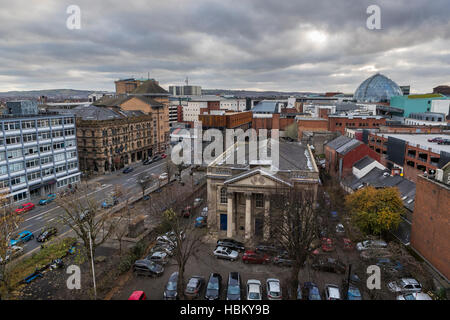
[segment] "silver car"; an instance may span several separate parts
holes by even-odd
[[[258,280],[251,279],[247,281],[247,300],[262,300],[261,287],[261,282]]]
[[[376,249],[387,248],[387,244],[385,241],[381,240],[365,240],[365,241],[357,243],[356,247],[358,251],[362,251],[372,249]]]
[[[272,278],[270,278],[266,280],[266,282],[267,298],[270,300],[281,300],[282,298],[282,294],[280,282],[278,279]]]
[[[415,279],[411,278],[402,278],[398,280],[390,282],[387,285],[388,289],[392,292],[401,293],[407,293],[420,292],[422,291],[422,287],[420,283]]]
[[[213,252],[216,257],[216,258],[220,258],[227,259],[233,261],[235,261],[238,257],[238,252],[226,247],[218,246]]]

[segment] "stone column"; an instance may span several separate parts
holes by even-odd
[[[252,198],[252,194],[250,193],[245,193],[246,202],[245,211],[245,240],[249,240],[252,236],[253,234],[252,221],[251,202]]]
[[[230,192],[228,193],[227,194],[227,235],[228,239],[233,237],[235,233],[234,223],[234,215],[233,217],[234,209],[234,202],[233,204],[234,193]]]
[[[264,216],[263,235],[264,241],[265,241],[269,240],[270,236],[270,200],[268,195],[265,195],[264,207]]]

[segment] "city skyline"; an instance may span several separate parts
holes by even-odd
[[[325,92],[334,90],[352,94],[361,82],[379,71],[400,85],[410,85],[413,93],[431,92],[433,87],[447,83],[450,66],[450,25],[446,13],[450,7],[449,1],[397,1],[393,3],[386,1],[342,1],[338,3],[326,0],[312,3],[307,1],[251,1],[223,3],[218,1],[167,1],[163,3],[152,1],[134,1],[105,6],[104,2],[77,1],[81,16],[81,29],[67,29],[66,22],[70,15],[65,11],[72,3],[49,0],[36,3],[18,1],[3,4],[1,16],[4,23],[1,31],[0,52],[0,91],[57,89],[62,88],[113,91],[113,80],[132,76],[158,79],[163,87],[182,84],[187,75],[191,83],[209,89],[228,89]],[[381,30],[368,30],[366,23],[368,17],[367,8],[374,3],[380,7]]]

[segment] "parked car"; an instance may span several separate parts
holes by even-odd
[[[416,279],[412,278],[401,278],[401,279],[394,281],[388,283],[387,285],[388,289],[392,292],[399,293],[408,293],[419,292],[423,289],[421,285]]]
[[[339,223],[338,225],[337,223],[335,230],[338,235],[341,235],[345,233],[345,229],[343,225],[344,224]]]
[[[115,196],[114,195],[107,197],[102,203],[101,207],[105,209],[108,208],[113,207],[113,206],[118,204],[119,202],[118,198]]]
[[[374,250],[370,250],[362,251],[360,255],[361,259],[367,261],[374,260],[372,259],[388,258],[392,257],[392,255],[388,250],[382,249],[372,249]]]
[[[320,258],[318,259],[311,265],[312,269],[319,271],[329,272],[342,274],[345,273],[346,269],[346,265],[339,260],[334,258],[330,258],[329,257],[325,258]]]
[[[163,158],[159,155],[155,155],[152,159],[152,162],[155,162],[160,160]]]
[[[18,244],[27,242],[35,238],[32,232],[28,231],[23,231],[19,233],[10,240],[10,246],[12,247],[18,245]]]
[[[192,276],[188,281],[185,291],[185,296],[189,299],[194,299],[199,297],[200,296],[200,292],[204,285],[205,281],[204,277],[198,276]]]
[[[51,237],[56,235],[57,233],[57,229],[54,227],[47,227],[49,228],[44,228],[36,239],[39,242],[43,242],[48,241]]]
[[[208,283],[206,287],[205,299],[208,300],[216,300],[220,299],[220,295],[222,287],[222,278],[220,274],[218,273],[211,273],[209,279]]]
[[[161,156],[162,159],[164,159],[168,156],[164,153],[162,153]]]
[[[173,300],[177,299],[177,290],[178,276],[178,272],[175,272],[171,274],[167,283],[163,294],[164,300]]]
[[[33,203],[29,202],[24,204],[23,204],[18,207],[15,211],[18,214],[27,212],[35,208],[35,205]]]
[[[335,247],[332,239],[330,238],[322,238],[321,241],[321,245],[322,251],[326,252],[330,252],[335,250]]]
[[[305,281],[304,286],[308,300],[321,300],[321,297],[319,289],[315,283],[311,282],[306,282]]]
[[[130,296],[128,300],[146,300],[146,296],[144,291],[134,291]]]
[[[242,257],[243,262],[246,263],[265,264],[270,262],[270,258],[268,255],[261,253],[255,253],[257,252],[250,250],[246,250]]]
[[[372,249],[378,249],[387,248],[387,244],[385,241],[381,240],[365,240],[365,241],[357,243],[356,247],[358,251],[362,251]]]
[[[439,146],[440,145],[450,145],[450,139],[442,139],[437,142]]]
[[[207,206],[203,208],[201,212],[201,216],[204,217],[208,217],[208,208]]]
[[[342,239],[343,243],[343,249],[348,251],[349,250],[353,250],[354,247],[352,242],[351,240],[347,238],[344,238]]]
[[[339,219],[338,212],[336,211],[331,211],[330,214],[331,220],[334,220],[335,221]]]
[[[161,276],[163,274],[164,270],[163,266],[152,261],[147,260],[143,259],[145,260],[138,260],[134,263],[133,270],[136,274],[141,275],[153,276],[153,277],[157,276]]]
[[[341,300],[341,296],[339,286],[331,284],[327,284],[326,283],[324,293],[325,291],[325,299],[328,300]]]
[[[186,207],[182,209],[181,214],[181,216],[185,218],[189,218],[191,216],[192,210],[191,206],[186,206]]]
[[[270,300],[282,300],[282,292],[281,285],[279,280],[274,278],[270,278],[266,280],[266,286],[267,298]]]
[[[202,228],[207,226],[207,221],[205,217],[197,217],[195,220],[194,226],[197,228]]]
[[[21,255],[24,251],[23,247],[17,246],[12,246],[7,249],[4,261],[2,257],[0,257],[0,264],[2,264],[6,263],[11,260]]]
[[[231,248],[231,249],[236,250],[241,252],[245,251],[245,247],[243,243],[234,240],[232,239],[227,238],[223,239],[219,239],[217,242],[218,247],[219,246]]]
[[[86,221],[89,217],[91,213],[90,209],[86,209],[82,211],[79,215],[79,220],[82,222]]]
[[[168,174],[169,173],[165,172],[163,173],[159,176],[159,180],[164,180],[168,179]]]
[[[377,261],[376,265],[380,267],[385,271],[389,273],[396,273],[402,271],[403,271],[403,266],[400,262],[396,261],[395,262],[393,261],[389,258],[381,258]]]
[[[434,138],[428,139],[428,142],[439,142],[437,141],[442,140],[442,137],[436,137]]]
[[[421,292],[414,292],[412,293],[408,293],[397,296],[396,300],[433,300],[428,294]]]
[[[198,207],[203,203],[203,199],[201,198],[197,198],[194,200],[193,207],[196,208]]]
[[[46,205],[50,203],[56,199],[56,194],[55,194],[52,193],[47,195],[47,198],[43,199],[42,198],[39,202],[39,205]]]
[[[282,253],[283,250],[278,247],[275,246],[270,244],[260,244],[256,246],[255,251],[265,253],[271,255],[277,255],[281,253]]]
[[[347,291],[347,300],[362,300],[362,296],[360,291],[356,286],[350,285]]]
[[[239,273],[237,272],[230,272],[229,275],[228,280],[226,300],[241,300],[241,278]]]
[[[176,241],[172,240],[172,239],[165,235],[161,236],[158,236],[156,240],[158,245],[169,245],[173,247],[176,247]]]
[[[129,167],[125,168],[122,172],[122,173],[127,174],[132,172],[135,170],[131,167]]]
[[[158,244],[151,249],[151,253],[158,252],[162,252],[166,253],[169,257],[173,256],[174,252],[173,253],[174,247],[168,244]]]
[[[162,251],[156,251],[147,256],[145,259],[148,260],[155,262],[161,265],[166,265],[169,259],[167,253],[166,253]]]
[[[247,300],[262,300],[261,286],[261,282],[258,280],[253,279],[249,279],[246,286]]]
[[[302,300],[302,288],[300,283],[299,282],[297,289],[297,300]]]
[[[152,163],[153,161],[153,159],[151,158],[149,158],[143,161],[143,165],[148,165]]]
[[[289,256],[285,253],[282,253],[273,258],[273,262],[275,265],[282,266],[291,267],[294,263],[294,261],[288,257]]]
[[[216,258],[229,259],[227,260],[235,261],[238,257],[238,252],[229,248],[220,246],[218,246],[214,251],[214,256],[215,254]]]

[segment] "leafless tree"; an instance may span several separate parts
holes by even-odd
[[[293,260],[290,277],[290,296],[295,298],[298,285],[298,275],[306,260],[312,252],[312,242],[317,236],[318,215],[315,206],[315,196],[314,191],[302,189],[295,187],[293,188],[287,188],[278,190],[270,196],[271,213],[270,216],[270,232],[274,243],[284,249],[291,260]]]
[[[175,235],[175,245],[173,258],[176,262],[178,269],[177,296],[181,299],[185,299],[184,293],[185,281],[184,274],[186,265],[191,257],[196,254],[201,243],[201,239],[204,235],[204,231],[199,229],[194,228],[192,221],[183,221],[176,213],[173,209],[169,209],[164,212],[164,218],[163,222]]]
[[[95,258],[96,249],[109,239],[113,233],[116,225],[121,222],[108,210],[104,210],[100,209],[100,204],[95,200],[87,195],[86,190],[81,190],[79,195],[67,197],[63,200],[56,200],[59,206],[63,209],[58,220],[63,224],[70,228],[82,242],[87,258],[91,263],[90,246],[92,240],[92,258]]]
[[[0,263],[0,297],[3,299],[9,295],[11,288],[11,284],[9,281],[9,271],[7,263],[7,258],[10,254],[9,247],[10,242],[15,231],[23,220],[21,216],[12,211],[7,199],[6,194],[2,193],[0,197],[0,256],[2,263]]]

